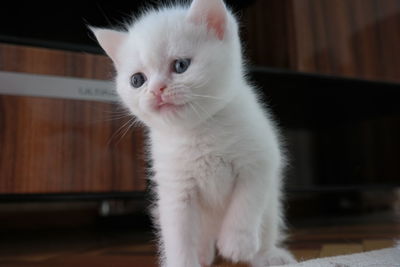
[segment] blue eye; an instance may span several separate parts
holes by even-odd
[[[179,74],[180,74],[186,71],[190,65],[191,61],[191,59],[178,59],[173,62],[173,71]]]
[[[131,84],[134,88],[138,88],[142,86],[145,82],[146,80],[146,76],[142,73],[136,73],[132,75],[131,78],[130,82]]]

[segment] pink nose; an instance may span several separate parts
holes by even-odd
[[[153,94],[157,96],[161,95],[166,88],[166,86],[161,86],[163,87],[159,87],[159,88],[152,91]]]

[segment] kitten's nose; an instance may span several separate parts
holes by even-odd
[[[153,94],[153,95],[157,96],[161,95],[166,88],[166,86],[162,86],[157,89],[155,89],[151,91]]]

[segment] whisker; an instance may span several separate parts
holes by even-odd
[[[131,123],[127,126],[125,131],[121,136],[117,143],[121,141],[124,137],[135,124],[136,122],[136,121],[134,118],[130,120]]]
[[[105,122],[109,121],[118,120],[128,117],[129,117],[133,116],[129,113],[127,113],[125,114],[117,115],[113,116],[109,116],[109,118],[103,119],[100,121],[105,121]]]
[[[216,97],[213,96],[205,95],[191,94],[190,95],[190,96],[201,97],[213,99],[217,100],[221,100],[221,101],[225,99]]]
[[[117,137],[121,135],[121,134],[124,130],[125,127],[129,128],[128,129],[132,126],[132,122],[136,121],[134,117],[132,117],[121,126],[115,131],[113,135],[112,135],[107,143],[107,146],[110,146],[112,141]],[[118,142],[122,139],[120,137]],[[125,131],[126,133],[126,130]]]
[[[124,112],[123,112],[112,114],[98,114],[98,118],[93,119],[92,122],[95,123],[104,122],[108,122],[118,120],[120,120],[127,117],[131,117],[132,116],[130,112],[126,111]]]
[[[194,103],[188,102],[190,106],[195,112],[201,121],[201,117],[199,112],[198,112],[193,104]]]
[[[179,89],[183,89],[184,91],[188,91],[188,89],[195,90],[193,89],[203,88],[205,84],[206,85],[209,81],[209,78],[208,80],[204,80],[201,82],[195,85],[190,86],[184,85],[186,84],[181,84],[175,85],[175,88]]]
[[[200,108],[203,113],[206,114],[208,120],[209,119],[215,121],[215,120],[210,113],[203,108],[199,103],[193,102],[191,103],[194,105],[195,105],[199,108]]]
[[[205,86],[204,85],[208,83],[210,79],[206,79],[204,80],[200,83],[195,86],[191,87],[194,89],[200,88]]]

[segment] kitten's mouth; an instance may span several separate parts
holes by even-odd
[[[180,105],[172,103],[166,102],[160,101],[162,102],[157,103],[156,107],[156,111],[157,110],[161,112],[170,111],[177,111],[184,107],[187,104],[180,104]]]
[[[176,96],[172,97],[172,95],[167,95],[164,94],[160,95],[156,95],[153,99],[153,107],[156,112],[164,113],[168,112],[176,112],[182,109],[183,107],[187,105],[187,103],[182,103],[182,101],[178,101],[181,103],[175,103],[176,99]]]

